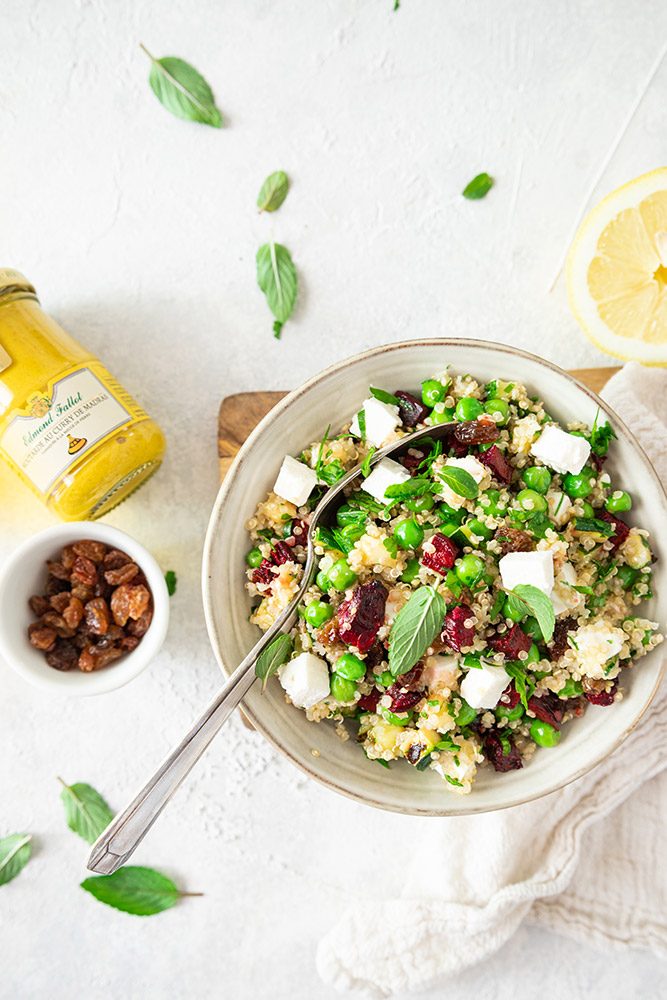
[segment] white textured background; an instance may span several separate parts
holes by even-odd
[[[135,857],[172,873],[181,887],[207,893],[152,919],[135,918],[104,907],[79,889],[87,846],[65,827],[56,778],[94,783],[115,808],[122,805],[215,689],[220,680],[205,634],[199,587],[201,543],[217,484],[215,430],[218,403],[226,393],[255,388],[290,388],[325,364],[372,345],[405,337],[450,334],[487,337],[535,350],[567,366],[605,363],[570,317],[562,281],[546,296],[585,193],[667,36],[667,10],[659,0],[602,0],[529,5],[518,0],[404,0],[396,13],[391,0],[203,0],[187,5],[126,0],[0,2],[0,263],[22,269],[37,286],[44,307],[100,357],[161,423],[169,436],[169,455],[159,476],[108,519],[141,539],[179,579],[166,648],[149,670],[126,689],[91,701],[56,703],[4,670],[0,701],[0,834],[23,829],[35,835],[34,859],[0,897],[2,998],[253,997],[298,1000],[333,996],[317,979],[313,955],[319,937],[355,897],[392,894],[401,884],[401,856],[418,850],[420,821],[374,813],[311,784],[234,719]],[[666,967],[646,953],[608,955],[530,926],[521,930],[500,955],[446,986],[450,1000],[474,995],[508,1000],[535,988],[542,995],[594,998],[656,996],[667,991]],[[173,54],[192,62],[211,83],[227,126],[221,131],[180,121],[160,107],[147,85],[148,64],[139,40],[158,56]],[[596,194],[667,161],[664,108],[667,82],[658,75]],[[254,254],[270,234],[291,249],[299,274],[299,304],[279,343],[271,335],[271,316],[255,281]],[[0,557],[52,518],[1,469]],[[254,201],[263,178],[278,167],[288,171],[293,188],[276,216],[257,216]],[[466,202],[459,191],[481,169],[498,181],[485,202]]]

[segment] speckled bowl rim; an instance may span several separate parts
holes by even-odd
[[[206,624],[213,652],[224,677],[228,678],[232,672],[225,663],[221,654],[210,589],[212,541],[237,474],[242,465],[252,460],[253,447],[269,424],[324,379],[360,361],[403,349],[416,347],[475,348],[521,360],[529,360],[574,385],[615,420],[615,430],[626,437],[629,443],[639,454],[653,481],[662,504],[663,514],[667,521],[667,493],[644,449],[625,423],[611,406],[585,384],[557,365],[539,356],[515,347],[472,338],[419,338],[412,340],[396,342],[369,349],[347,357],[320,371],[290,392],[270,410],[246,439],[224,478],[213,506],[205,538],[202,567],[202,591]],[[649,708],[663,679],[667,665],[667,658],[663,658],[662,665],[649,696],[633,721],[624,731],[609,750],[601,753],[584,766],[536,794],[514,797],[509,801],[492,805],[474,805],[474,791],[467,797],[471,804],[453,810],[445,806],[419,809],[402,807],[400,803],[390,805],[314,772],[282,743],[262,722],[254,711],[243,702],[243,711],[256,730],[278,751],[309,777],[333,791],[368,806],[404,815],[437,817],[460,816],[488,813],[525,804],[560,790],[590,772],[621,746]]]

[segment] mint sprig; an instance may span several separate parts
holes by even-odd
[[[547,642],[552,636],[555,626],[555,614],[552,601],[538,588],[531,585],[519,584],[510,593],[523,604],[527,610],[525,614],[530,614],[536,618],[543,636]]]
[[[444,599],[433,586],[422,586],[414,592],[396,616],[389,637],[389,669],[394,677],[398,677],[413,667],[424,654],[442,629],[446,611],[446,604]]]
[[[455,493],[465,499],[476,499],[479,494],[479,489],[477,483],[470,473],[464,469],[457,466],[445,465],[439,472],[440,479]]]

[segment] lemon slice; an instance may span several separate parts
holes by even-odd
[[[587,216],[578,231],[569,253],[567,264],[568,291],[572,310],[590,340],[603,351],[623,360],[636,360],[649,365],[667,365],[667,168],[660,168],[637,178],[610,194]]]

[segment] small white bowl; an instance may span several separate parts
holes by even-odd
[[[418,392],[423,379],[451,364],[455,373],[469,373],[484,383],[494,378],[520,379],[545,401],[548,412],[563,424],[578,419],[592,425],[598,407],[608,416],[618,436],[605,466],[618,486],[632,491],[633,507],[629,520],[649,530],[657,561],[654,567],[654,597],[639,613],[658,622],[662,631],[667,617],[667,548],[664,541],[667,506],[665,491],[641,447],[622,420],[597,395],[560,368],[536,356],[514,348],[483,341],[433,338],[386,345],[338,362],[294,390],[263,419],[241,449],[225,479],[214,506],[205,543],[203,567],[204,604],[210,640],[222,672],[228,677],[261,634],[248,620],[250,603],[244,587],[248,539],[243,526],[273,485],[284,454],[294,454],[321,437],[328,423],[335,429],[357,411],[371,384],[393,391],[398,387]],[[485,812],[526,802],[548,793],[581,776],[619,747],[649,706],[666,667],[664,653],[658,648],[623,676],[624,699],[610,708],[589,707],[584,716],[566,727],[561,743],[554,749],[540,749],[525,768],[499,775],[489,767],[480,770],[470,796],[451,795],[434,772],[417,773],[402,761],[385,770],[365,758],[353,739],[341,742],[331,724],[307,722],[305,713],[287,705],[279,683],[269,683],[263,695],[256,684],[243,701],[244,709],[255,727],[279,750],[303,771],[331,789],[378,808],[414,815],[443,816]]]
[[[169,598],[163,573],[153,556],[136,540],[118,529],[99,522],[81,521],[57,525],[38,533],[18,547],[8,558],[0,571],[0,655],[18,673],[31,683],[60,695],[83,696],[105,693],[121,687],[140,674],[161,649],[167,630],[169,615]],[[27,603],[32,595],[43,594],[47,576],[46,561],[57,559],[64,546],[83,539],[93,539],[126,552],[144,572],[153,595],[154,613],[151,624],[136,649],[101,670],[87,673],[78,670],[60,671],[49,666],[43,652],[33,647],[28,640],[28,626],[36,620]]]

